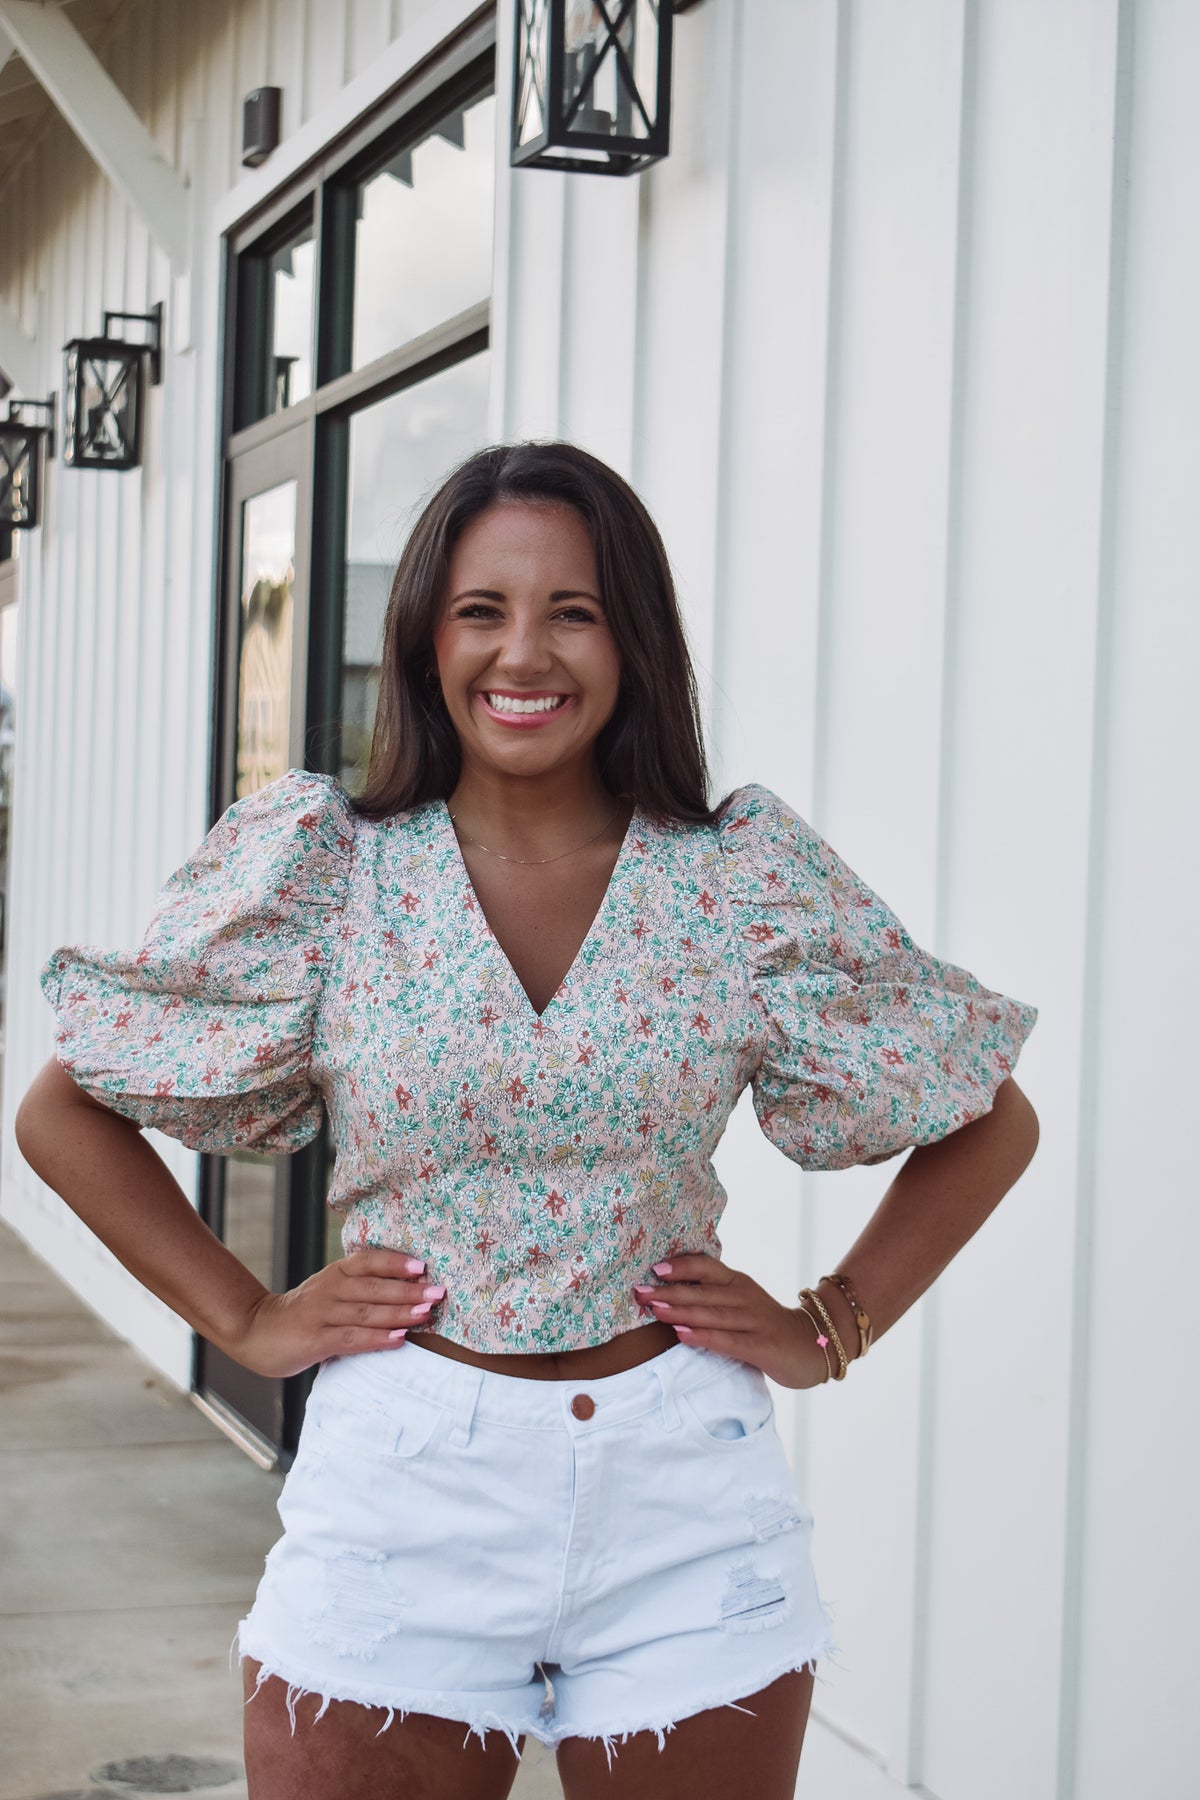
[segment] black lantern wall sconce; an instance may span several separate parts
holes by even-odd
[[[630,174],[666,156],[669,149],[673,14],[687,10],[696,0],[517,0],[511,165],[616,175]]]
[[[162,338],[163,306],[160,301],[148,314],[104,311],[101,337],[73,339],[64,348],[64,461],[68,466],[125,470],[141,463],[145,386],[148,363],[150,384],[158,386],[162,377]],[[144,341],[135,341],[111,335],[113,321],[141,323],[147,329]]]
[[[55,415],[55,400],[53,395],[45,402],[23,400],[9,402],[7,421],[0,422],[0,531],[35,529],[41,522],[41,452],[44,439],[48,457],[53,455]],[[47,415],[43,421],[30,422],[24,415],[31,411]]]

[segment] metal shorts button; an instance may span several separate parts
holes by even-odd
[[[591,1396],[582,1393],[575,1395],[571,1402],[570,1409],[575,1417],[581,1420],[589,1420],[595,1413],[595,1403]]]

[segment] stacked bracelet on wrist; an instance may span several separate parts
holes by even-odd
[[[830,1360],[827,1346],[829,1341],[816,1315],[809,1310],[802,1298],[798,1310],[813,1324],[817,1343],[823,1354],[827,1371],[825,1381],[829,1380],[832,1374],[832,1364]]]
[[[814,1289],[805,1287],[799,1291],[799,1309],[813,1323],[819,1345],[825,1358],[828,1378],[845,1379],[849,1359],[830,1313]],[[820,1277],[840,1289],[853,1311],[859,1335],[859,1357],[865,1356],[871,1344],[873,1330],[870,1318],[862,1306],[848,1277],[839,1273]],[[832,1343],[839,1365],[835,1374],[829,1355],[828,1347]]]
[[[840,1273],[835,1273],[819,1278],[840,1288],[853,1312],[858,1330],[860,1343],[859,1356],[864,1358],[872,1342],[872,1329],[871,1320],[859,1301],[853,1286],[848,1277]]]
[[[819,1317],[828,1340],[833,1345],[838,1361],[838,1369],[832,1378],[839,1381],[845,1378],[848,1367],[848,1360],[842,1343],[831,1316],[822,1301],[812,1288],[805,1288],[799,1291],[802,1310],[807,1310],[804,1306],[804,1302],[809,1302]]]

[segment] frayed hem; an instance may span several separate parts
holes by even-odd
[[[382,1736],[397,1718],[402,1723],[411,1714],[431,1716],[462,1724],[467,1728],[462,1745],[465,1750],[473,1734],[485,1748],[488,1730],[497,1731],[504,1735],[518,1760],[521,1753],[518,1740],[521,1734],[540,1736],[530,1725],[512,1726],[494,1714],[485,1713],[477,1720],[465,1720],[460,1712],[461,1702],[457,1695],[435,1692],[423,1693],[408,1704],[399,1703],[372,1690],[353,1692],[336,1690],[298,1680],[278,1665],[258,1656],[252,1648],[239,1646],[239,1656],[260,1662],[254,1689],[243,1704],[250,1705],[266,1681],[276,1679],[285,1685],[285,1704],[293,1737],[297,1726],[296,1708],[301,1699],[318,1698],[321,1703],[312,1720],[313,1726],[321,1720],[332,1703],[353,1704],[387,1712],[376,1736]]]
[[[383,1735],[397,1717],[402,1722],[411,1714],[431,1716],[465,1724],[464,1750],[474,1734],[485,1748],[487,1731],[499,1731],[507,1739],[515,1757],[520,1758],[519,1736],[533,1737],[551,1751],[570,1738],[602,1744],[610,1772],[618,1748],[640,1733],[654,1732],[660,1754],[665,1749],[667,1735],[681,1723],[705,1711],[729,1708],[755,1718],[754,1708],[743,1705],[737,1694],[745,1695],[747,1678],[741,1677],[734,1698],[722,1693],[706,1695],[668,1719],[654,1718],[613,1725],[606,1731],[587,1732],[566,1724],[552,1727],[541,1720],[512,1725],[493,1713],[483,1713],[476,1721],[462,1718],[462,1696],[443,1692],[424,1693],[404,1705],[376,1690],[337,1691],[300,1681],[241,1642],[240,1629],[233,1642],[241,1659],[248,1657],[260,1662],[254,1690],[245,1703],[249,1705],[267,1679],[276,1678],[286,1685],[286,1705],[293,1735],[296,1729],[296,1707],[301,1698],[314,1697],[322,1702],[312,1721],[317,1724],[333,1702],[356,1704],[387,1712],[377,1736]],[[836,1660],[841,1647],[829,1635],[806,1657],[790,1656],[752,1677],[757,1693],[788,1673],[808,1671],[817,1682],[826,1680],[817,1667],[821,1660]]]
[[[614,1727],[607,1732],[588,1733],[565,1726],[542,1740],[552,1749],[571,1739],[600,1743],[604,1748],[609,1771],[618,1746],[626,1744],[630,1738],[646,1732],[655,1732],[659,1753],[665,1749],[666,1736],[681,1723],[706,1711],[729,1708],[755,1717],[754,1708],[743,1705],[738,1698],[727,1698],[722,1694],[702,1698],[667,1721],[651,1719]],[[817,1680],[824,1680],[816,1668],[820,1659],[837,1657],[839,1646],[827,1637],[808,1657],[798,1658],[794,1654],[756,1677],[755,1693],[789,1673],[807,1671]],[[745,1693],[744,1677],[738,1687]]]

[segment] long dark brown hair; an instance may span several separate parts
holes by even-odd
[[[596,743],[597,772],[612,793],[663,819],[711,824],[721,809],[710,807],[696,684],[665,547],[644,505],[625,480],[594,456],[569,442],[525,442],[480,450],[452,471],[423,509],[406,543],[390,591],[385,620],[379,696],[365,788],[351,803],[365,818],[384,819],[432,798],[448,798],[460,777],[461,751],[457,733],[430,672],[434,665],[433,635],[446,593],[452,549],[467,523],[499,501],[568,503],[582,516],[592,542],[606,618],[619,652],[621,669],[617,705]]]

